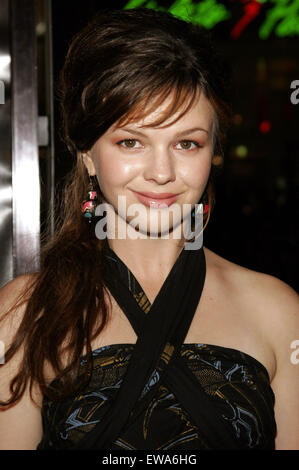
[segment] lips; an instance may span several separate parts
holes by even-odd
[[[134,191],[133,192],[139,200],[141,202],[145,205],[149,207],[156,208],[160,208],[167,207],[174,203],[177,199],[179,195],[180,194],[166,193],[155,193],[151,192],[141,193]]]

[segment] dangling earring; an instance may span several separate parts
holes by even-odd
[[[98,198],[98,194],[96,190],[95,191],[96,183],[96,176],[89,176],[90,180],[88,191],[87,199],[82,202],[81,205],[81,209],[82,213],[85,218],[89,219],[89,223],[90,222],[95,218],[95,211],[97,204]]]
[[[200,213],[200,211],[203,215],[209,211],[209,202],[207,193],[205,192],[202,197],[202,198],[199,202],[196,210],[196,212],[194,208],[191,213],[192,217],[195,217],[195,212],[198,213]]]

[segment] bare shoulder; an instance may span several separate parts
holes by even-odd
[[[21,323],[25,312],[28,298],[28,294],[30,294],[31,288],[35,279],[35,275],[22,275],[10,281],[0,289],[0,339],[5,346],[5,350],[6,352],[13,341]],[[15,359],[12,359],[12,362],[16,362],[17,354]],[[10,369],[8,367],[3,369]]]
[[[252,312],[256,312],[256,316],[262,321],[266,322],[274,337],[277,333],[281,337],[282,331],[291,330],[293,334],[298,326],[299,316],[299,296],[295,290],[283,281],[276,277],[268,274],[252,270],[232,262],[222,257],[205,247],[204,247],[207,263],[216,274],[225,284],[229,288],[234,299],[241,302],[249,307]],[[299,332],[297,328],[297,337]]]
[[[31,274],[27,274],[21,275],[7,282],[4,286],[0,288],[0,300],[1,310],[4,310],[16,301],[20,294],[28,291],[36,278],[37,274],[33,273]]]
[[[286,359],[291,353],[291,345],[295,340],[299,340],[299,297],[296,291],[290,286],[283,281],[276,277],[265,273],[255,271],[227,260],[205,247],[204,248],[207,264],[221,282],[225,287],[226,292],[229,292],[233,302],[240,306],[240,311],[252,318],[264,337],[271,345],[275,354],[277,365],[284,364]]]
[[[21,321],[27,303],[21,303],[22,298],[26,299],[27,294],[29,294],[37,275],[35,274],[25,274],[19,276],[5,284],[0,290],[0,332],[2,328],[6,328],[9,324],[10,326],[15,325]],[[11,315],[5,315],[12,309]]]
[[[11,358],[7,360],[7,352],[14,339],[24,315],[26,304],[27,294],[30,294],[32,284],[37,275],[24,275],[16,278],[8,283],[0,289],[0,339],[4,347],[4,354],[0,368],[0,400],[6,402],[11,396],[11,392],[10,387],[11,381],[17,374],[24,357],[24,345],[22,344]],[[18,401],[8,406],[1,407],[0,412],[0,450],[14,450],[35,449],[41,438],[42,434],[42,427],[41,410],[42,396],[38,387],[34,384],[31,397],[28,382],[24,393]]]
[[[1,344],[4,348],[5,360],[7,356],[6,354],[13,342],[22,321],[26,308],[26,293],[30,293],[30,287],[34,278],[30,275],[24,275],[16,278],[9,282],[0,289],[0,338]],[[12,373],[16,371],[22,359],[22,356],[24,345],[22,345],[17,353],[7,362],[6,359],[0,370],[0,375],[2,379],[2,386],[4,383],[4,377],[10,377]],[[1,385],[0,388],[2,390]]]
[[[295,317],[295,311],[298,315],[299,296],[295,290],[285,282],[274,276],[264,273],[252,270],[225,259],[209,249],[204,247],[207,262],[213,269],[218,271],[218,275],[231,284],[231,286],[234,290],[239,291],[243,295],[247,292],[251,292],[253,302],[259,304],[255,306],[265,307],[265,301],[268,306],[273,307],[273,313],[277,312],[278,316],[282,308],[291,315],[291,319]]]

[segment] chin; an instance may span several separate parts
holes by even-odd
[[[168,223],[168,221],[162,221],[150,220],[138,223],[132,219],[127,221],[128,224],[134,232],[134,236],[136,233],[136,238],[151,238],[155,239],[160,238],[171,239],[173,231],[180,234],[176,237],[181,239],[181,220],[175,221],[175,225],[172,223]],[[129,233],[133,233],[130,230]]]

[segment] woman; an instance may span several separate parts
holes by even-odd
[[[226,68],[202,30],[166,13],[139,9],[103,11],[75,37],[69,49],[61,77],[62,104],[65,140],[77,163],[66,189],[60,229],[45,251],[41,272],[16,278],[1,290],[2,319],[1,338],[6,345],[5,364],[0,368],[1,384],[0,446],[4,449],[257,449],[299,449],[299,444],[299,367],[291,359],[291,343],[299,337],[298,296],[288,285],[269,275],[252,271],[224,259],[202,245],[194,249],[187,249],[182,215],[184,207],[206,209],[203,220],[208,223],[213,203],[213,180],[230,120],[229,89]],[[126,237],[114,236],[110,230],[115,227],[107,223],[108,238],[103,238],[103,219],[98,207],[107,202],[107,215],[115,215],[116,229],[126,229]],[[118,200],[121,195],[132,212],[125,210]],[[138,225],[134,224],[134,211],[140,209]],[[181,212],[170,211],[176,203]]]

